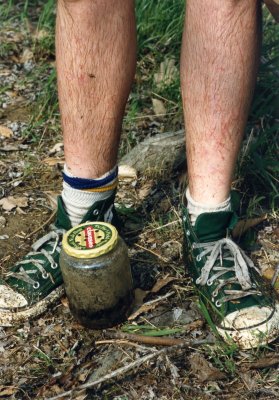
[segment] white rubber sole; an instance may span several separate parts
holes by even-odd
[[[241,349],[246,350],[270,343],[275,340],[279,337],[279,305],[277,304],[273,313],[270,318],[267,318],[262,324],[258,324],[254,326],[250,326],[239,328],[239,329],[231,323],[230,324],[232,327],[225,329],[220,327],[216,327],[219,333],[225,342],[229,343],[233,340]],[[251,317],[253,317],[253,310],[248,308],[246,311],[247,314],[242,314],[242,323],[247,321],[247,325],[251,321]]]
[[[47,297],[30,307],[22,310],[18,309],[15,311],[11,311],[7,309],[0,308],[0,326],[6,327],[10,327],[16,324],[24,322],[28,320],[36,317],[42,314],[56,301],[61,298],[64,293],[64,286],[62,285],[49,294]]]

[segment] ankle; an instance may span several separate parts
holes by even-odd
[[[198,216],[204,213],[211,213],[216,212],[231,211],[231,198],[230,196],[224,201],[218,204],[213,204],[215,205],[200,203],[198,202],[193,199],[190,193],[189,188],[188,187],[186,191],[187,207],[188,211],[190,215],[191,223],[193,225],[194,225]]]
[[[105,200],[111,196],[117,187],[117,179],[118,171],[117,166],[97,179],[86,179],[73,176],[69,171],[65,164],[63,175],[63,186],[62,197],[66,211],[71,222],[72,226],[78,225],[94,203]]]

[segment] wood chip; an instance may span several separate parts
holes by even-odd
[[[6,211],[10,211],[18,207],[23,208],[28,207],[28,201],[27,197],[19,197],[7,196],[9,197],[2,198],[0,201],[0,206]]]
[[[2,125],[0,125],[0,136],[7,137],[5,138],[9,138],[13,135],[13,131],[9,128],[6,127]]]
[[[169,276],[165,276],[165,277],[157,281],[151,290],[151,293],[157,293],[164,287],[169,284],[169,283],[174,281],[178,279],[175,277]]]
[[[49,157],[48,157],[44,159],[43,158],[42,162],[50,166],[53,166],[61,164],[62,166],[65,162],[65,158]]]
[[[161,116],[166,114],[166,109],[163,102],[162,101],[158,99],[152,98],[152,104],[154,112],[156,116]]]
[[[120,166],[119,164],[118,175],[119,179],[133,179],[137,178],[137,173],[136,169],[128,165],[121,164]]]
[[[215,367],[200,354],[198,353],[194,353],[189,359],[191,368],[191,372],[195,375],[200,382],[212,381],[225,379],[226,375],[218,369]]]
[[[244,366],[244,369],[260,369],[274,366],[279,364],[279,356],[277,355],[272,354],[271,356],[268,356],[261,358],[255,362],[249,363],[248,364]]]
[[[265,213],[264,215],[260,216],[260,217],[242,220],[239,221],[233,230],[232,234],[234,238],[239,237],[241,236],[251,228],[256,226],[265,220],[266,220],[267,216]]]

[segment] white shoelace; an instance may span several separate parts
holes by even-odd
[[[238,245],[228,238],[224,238],[214,242],[202,243],[193,243],[193,248],[200,249],[204,249],[196,258],[199,262],[203,256],[207,256],[207,260],[204,266],[201,270],[201,275],[197,278],[196,283],[202,286],[206,285],[211,286],[218,279],[218,284],[212,294],[213,297],[217,297],[221,289],[228,284],[232,284],[236,283],[240,284],[241,288],[240,290],[232,290],[224,289],[225,296],[220,300],[215,303],[217,307],[221,307],[222,303],[242,298],[251,295],[261,295],[260,291],[255,289],[257,286],[251,282],[249,268],[253,268],[261,275],[260,271],[254,264],[250,258],[240,249]],[[234,277],[223,279],[219,279],[225,274],[229,272],[235,273]],[[232,267],[223,267],[223,260],[233,261]],[[219,259],[218,265],[214,265],[218,259]],[[213,271],[214,273],[210,278],[209,275]]]
[[[53,230],[36,241],[32,246],[33,253],[32,251],[27,255],[30,256],[43,255],[47,260],[50,264],[50,267],[54,270],[58,268],[58,264],[54,261],[53,256],[56,250],[60,252],[61,248],[58,244],[61,236],[65,231],[52,226]],[[6,276],[16,278],[32,285],[33,285],[34,289],[38,289],[40,287],[40,283],[36,280],[32,279],[30,275],[37,274],[38,270],[41,272],[43,279],[51,278],[50,273],[46,271],[43,265],[45,264],[45,260],[36,259],[31,257],[25,260],[16,263],[16,266],[19,266],[19,272],[8,272]],[[31,270],[25,270],[23,265],[32,263],[36,268]],[[44,249],[39,249],[46,243],[52,246],[52,250],[48,251]]]

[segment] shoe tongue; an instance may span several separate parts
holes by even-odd
[[[196,234],[200,242],[209,242],[218,240],[223,238],[227,236],[227,229],[231,230],[237,221],[236,215],[231,211],[223,212],[204,213],[198,216],[194,228]]]

